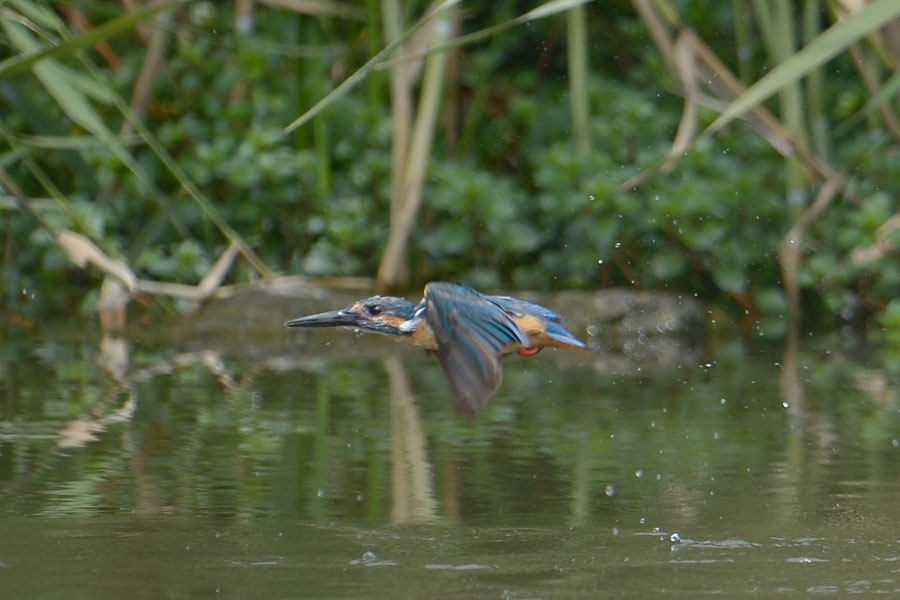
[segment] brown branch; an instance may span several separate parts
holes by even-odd
[[[783,283],[787,296],[792,315],[795,319],[799,315],[800,301],[800,290],[797,281],[797,274],[800,266],[802,251],[802,243],[806,230],[814,221],[818,220],[830,204],[838,192],[843,186],[843,182],[837,178],[830,178],[823,183],[815,200],[806,211],[799,216],[795,223],[785,235],[778,246],[778,254],[781,267]]]
[[[80,33],[87,33],[92,27],[92,26],[86,14],[78,8],[74,7],[67,3],[57,2],[57,7]],[[119,71],[122,66],[122,60],[105,39],[99,39],[93,46],[96,51],[107,63],[113,71]]]
[[[851,44],[848,48],[852,58],[852,62],[866,88],[873,95],[877,94],[880,89],[880,84],[877,77],[872,71],[862,51],[857,44]],[[897,116],[892,109],[890,103],[886,102],[882,102],[877,106],[885,125],[895,138],[900,139],[900,123]]]
[[[154,21],[156,25],[151,32],[146,55],[135,83],[131,104],[132,110],[138,118],[144,118],[153,97],[153,88],[158,76],[164,65],[166,50],[171,34],[170,27],[172,19],[172,12],[166,12],[157,16]],[[133,127],[127,119],[121,127],[120,137],[129,137],[133,132]]]

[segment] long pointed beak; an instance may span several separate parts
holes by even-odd
[[[284,326],[291,327],[323,327],[346,326],[359,326],[363,318],[359,314],[352,312],[347,309],[342,309],[296,318],[286,322]]]

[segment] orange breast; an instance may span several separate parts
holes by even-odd
[[[437,343],[433,332],[431,329],[423,319],[415,330],[411,333],[405,336],[402,336],[407,342],[419,347],[429,350],[437,350]]]

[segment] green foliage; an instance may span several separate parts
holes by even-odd
[[[644,25],[628,3],[612,3],[601,11],[588,4],[590,136],[593,150],[584,157],[573,151],[563,17],[553,17],[512,28],[460,50],[457,77],[444,102],[456,121],[438,129],[421,211],[408,249],[415,286],[431,279],[457,279],[484,287],[575,288],[634,286],[674,290],[719,303],[766,334],[783,332],[787,311],[776,247],[804,209],[787,202],[784,161],[750,126],[737,121],[695,145],[667,171],[656,173],[635,190],[620,190],[622,182],[666,158],[681,116],[683,99],[661,91],[677,80],[652,45]],[[146,124],[178,166],[270,267],[281,271],[319,275],[371,275],[376,269],[389,230],[391,122],[385,72],[369,72],[378,85],[347,88],[308,124],[285,136],[282,129],[367,62],[372,32],[365,21],[314,18],[260,6],[252,34],[234,33],[231,5],[200,2],[178,13],[162,71],[156,80]],[[56,52],[43,69],[66,74],[55,90],[70,100],[54,99],[32,74],[4,79],[0,103],[17,141],[1,148],[4,165],[33,199],[51,195],[13,151],[33,158],[63,192],[68,206],[40,204],[53,225],[76,228],[126,260],[141,276],[195,283],[229,244],[200,205],[188,198],[174,174],[143,143],[84,144],[78,151],[40,148],[23,136],[39,134],[84,143],[87,130],[106,140],[122,123],[104,84],[127,100],[147,52],[138,39],[112,38],[123,64],[120,70],[100,69],[98,81],[73,53]],[[900,294],[900,271],[889,255],[858,265],[848,258],[854,249],[874,244],[878,228],[899,209],[894,191],[900,178],[900,149],[881,130],[850,124],[841,137],[830,140],[831,164],[849,176],[850,187],[805,234],[798,280],[810,323],[867,325]],[[3,206],[6,238],[32,241],[14,245],[13,269],[3,282],[6,302],[25,310],[22,298],[36,292],[35,313],[71,304],[59,288],[82,282],[95,286],[98,277],[74,271],[44,233],[33,233],[33,223]],[[724,58],[731,46],[732,3],[710,7],[686,0],[672,5]],[[866,105],[869,96],[843,57],[826,80],[828,120],[842,123]],[[462,27],[468,33],[512,20],[521,8],[514,2],[501,2],[490,10],[472,7]],[[38,36],[4,20],[4,42],[39,52]],[[110,20],[112,3],[98,3],[94,21]],[[761,69],[766,52],[761,43],[747,54]],[[718,115],[701,109],[698,127],[707,127]],[[409,21],[422,11],[410,6]]]

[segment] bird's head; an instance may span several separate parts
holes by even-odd
[[[297,318],[286,322],[287,327],[324,327],[347,326],[392,335],[401,335],[410,331],[401,329],[401,324],[413,318],[415,311],[415,305],[406,299],[388,296],[375,296],[357,302],[346,308]]]

